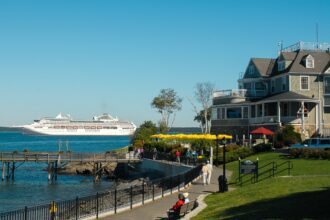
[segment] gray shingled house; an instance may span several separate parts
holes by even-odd
[[[251,58],[244,74],[238,81],[239,89],[216,91],[213,95],[213,100],[211,124],[211,133],[224,133],[248,137],[250,131],[261,126],[266,127],[274,131],[285,125],[290,124],[306,138],[315,135],[330,136],[330,44],[326,43],[310,43],[300,42],[280,51],[278,57],[274,59],[260,58]]]

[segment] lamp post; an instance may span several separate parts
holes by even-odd
[[[224,192],[228,191],[228,188],[226,174],[226,141],[225,137],[224,137],[221,142],[222,142],[223,146],[223,175],[220,175],[218,180],[219,182],[219,190],[220,192]]]
[[[218,166],[219,165],[218,158],[218,152],[219,144],[218,133],[216,133],[216,161],[215,165]]]

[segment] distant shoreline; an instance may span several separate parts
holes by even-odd
[[[0,132],[13,131],[20,131],[18,132],[22,131],[22,129],[17,127],[0,127]]]

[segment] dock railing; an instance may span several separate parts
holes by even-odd
[[[51,162],[55,161],[68,162],[107,162],[125,160],[130,160],[139,159],[127,153],[110,152],[102,153],[85,153],[63,152],[17,152],[0,152],[0,162]]]
[[[11,219],[20,220],[36,220],[53,219],[59,220],[78,219],[97,218],[113,214],[136,207],[163,197],[168,194],[172,194],[176,191],[180,191],[200,175],[201,165],[198,165],[186,171],[176,175],[148,181],[142,180],[141,183],[127,188],[119,188],[115,187],[107,191],[101,192],[91,195],[85,196],[81,196],[71,199],[63,201],[53,201],[43,204],[31,207],[27,206],[21,209],[4,212],[0,213],[0,220],[7,220]]]

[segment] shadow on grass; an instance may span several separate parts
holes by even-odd
[[[232,216],[221,218],[222,219],[288,219],[330,219],[329,205],[330,203],[330,188],[326,188],[326,189],[319,191],[296,193],[289,196],[267,200],[260,201],[229,209],[224,211],[224,216]]]

